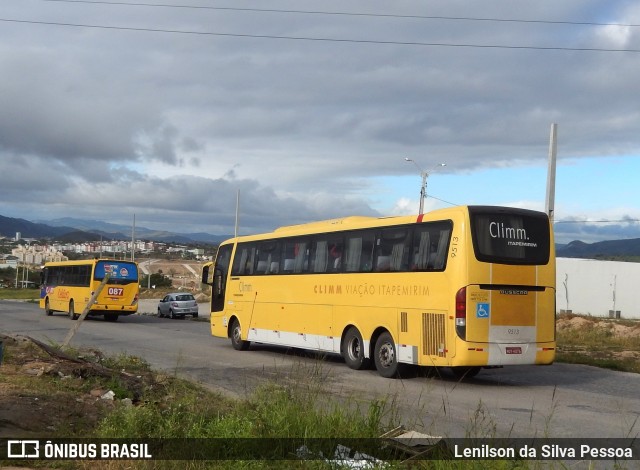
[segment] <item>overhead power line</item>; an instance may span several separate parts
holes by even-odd
[[[0,18],[0,22],[82,28],[88,28],[108,30],[144,32],[210,36],[282,40],[366,44],[435,47],[470,48],[553,51],[596,52],[611,52],[640,53],[640,49],[625,49],[582,47],[538,46],[508,45],[432,42],[406,41],[376,40],[293,36],[267,35],[236,33],[208,32],[202,31],[178,30],[155,28],[131,27],[59,22],[24,20],[5,18]]]
[[[459,21],[496,22],[545,24],[587,26],[605,26],[638,27],[640,24],[608,23],[587,21],[549,20],[508,18],[491,18],[437,15],[409,15],[376,13],[342,12],[307,10],[274,9],[256,8],[204,6],[133,2],[115,2],[92,0],[42,0],[48,2],[94,4],[121,6],[134,6],[208,10],[273,13],[320,15],[393,18],[408,19],[444,20]]]

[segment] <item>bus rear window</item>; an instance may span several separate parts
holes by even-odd
[[[121,283],[138,282],[138,272],[136,264],[128,262],[114,261],[98,261],[94,271],[94,280],[102,280],[106,273],[110,273],[110,278],[109,283]]]
[[[546,214],[530,210],[472,206],[469,209],[473,244],[476,258],[480,261],[493,263],[523,265],[544,265],[548,263],[550,255],[550,235],[549,220]]]

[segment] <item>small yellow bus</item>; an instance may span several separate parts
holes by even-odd
[[[203,282],[212,286],[211,329],[213,336],[230,338],[234,349],[245,350],[255,342],[340,354],[351,369],[364,369],[372,363],[383,377],[396,377],[404,365],[450,367],[456,375],[474,376],[481,368],[520,364],[551,364],[555,356],[555,262],[553,233],[546,213],[522,209],[487,206],[458,206],[421,215],[382,218],[352,217],[279,228],[272,233],[234,238],[221,243],[215,262],[203,266]]]
[[[89,311],[89,315],[103,315],[106,321],[116,321],[120,315],[129,315],[137,312],[139,292],[138,273],[138,267],[135,262],[106,259],[92,259],[90,260],[55,262],[45,263],[41,273],[41,285],[40,306],[47,315],[52,315],[54,311],[66,312],[71,319],[77,319],[84,310],[91,297],[103,280],[106,274],[110,274],[109,279]]]

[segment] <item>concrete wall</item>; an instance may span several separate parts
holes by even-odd
[[[599,317],[609,317],[612,310],[619,311],[620,318],[633,319],[640,319],[640,303],[638,295],[640,291],[640,263],[618,262],[568,258],[557,258],[556,308],[559,312],[563,310],[570,310],[576,313],[593,315]]]

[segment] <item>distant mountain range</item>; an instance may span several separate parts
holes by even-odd
[[[131,226],[119,225],[96,220],[88,220],[72,218],[62,218],[46,221],[31,222],[24,219],[4,217],[0,215],[0,236],[13,238],[18,231],[23,238],[53,239],[64,242],[76,243],[103,240],[131,240]],[[586,258],[596,258],[618,256],[640,256],[640,239],[634,239],[614,240],[590,243],[579,241],[574,241],[564,245],[556,244],[556,256],[561,257]],[[136,226],[136,238],[141,239],[167,243],[190,244],[199,243],[218,244],[232,235],[213,235],[206,233],[176,233],[165,231],[159,231]]]
[[[0,216],[0,236],[13,237],[20,231],[22,238],[54,239],[58,241],[63,241],[75,243],[88,241],[109,240],[131,240],[131,226],[113,224],[95,220],[89,220],[70,218],[62,218],[46,221],[39,221],[33,222],[23,219]],[[206,233],[176,233],[165,231],[159,231],[136,226],[135,235],[137,239],[168,243],[191,244],[198,243],[217,244],[232,236],[226,235],[213,235]]]
[[[587,243],[580,241],[573,241],[568,244],[556,246],[556,253],[557,257],[583,258],[596,258],[618,256],[640,256],[640,239],[625,239],[623,240],[614,240],[591,243]]]

